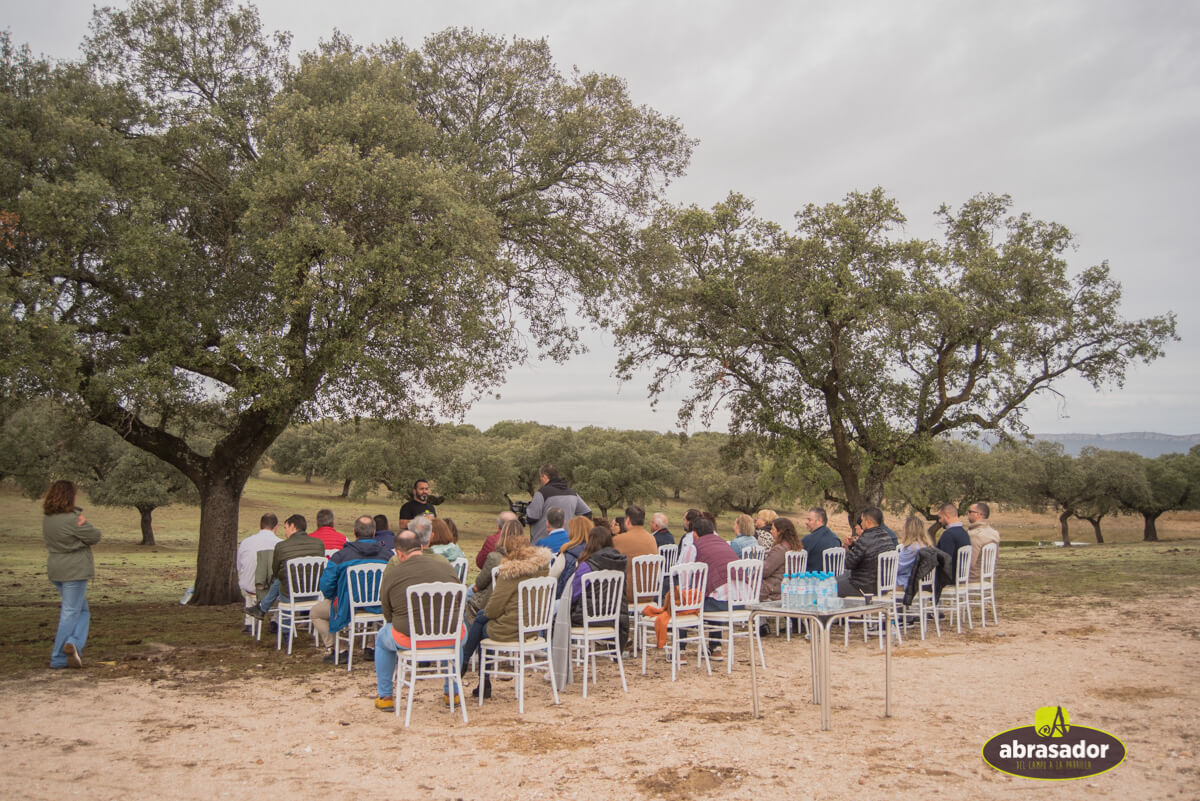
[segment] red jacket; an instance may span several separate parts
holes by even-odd
[[[346,545],[347,537],[330,526],[322,526],[309,535],[322,541],[326,550],[333,549],[340,549]]]
[[[486,538],[475,560],[478,568],[482,570],[485,561],[487,557],[498,545],[500,534],[499,528],[494,534]]]

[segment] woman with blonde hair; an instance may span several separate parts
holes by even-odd
[[[775,544],[775,538],[772,532],[772,524],[778,516],[773,510],[767,509],[762,509],[757,512],[755,516],[754,523],[758,544],[769,549]]]
[[[734,537],[730,544],[739,559],[744,558],[745,549],[759,544],[753,519],[748,515],[744,513],[736,517],[733,525]]]
[[[502,642],[516,641],[519,635],[518,604],[518,584],[527,579],[548,575],[551,553],[548,549],[532,545],[527,534],[518,521],[509,521],[504,526],[500,540],[505,555],[498,568],[494,587],[486,606],[476,616],[469,629],[463,646],[462,661],[464,673],[472,656],[477,652],[482,639],[487,638]],[[476,698],[481,691],[488,698],[491,693],[490,683],[484,682],[472,692]]]
[[[922,547],[935,547],[932,539],[926,528],[923,520],[915,515],[909,515],[906,519],[899,540],[899,554],[897,580],[897,587],[902,590],[906,587],[912,570],[917,560],[918,553]]]
[[[579,560],[587,545],[589,533],[594,525],[593,521],[583,516],[574,516],[567,524],[568,539],[560,548],[551,565],[549,575],[558,579],[558,583],[556,597],[561,597],[563,590],[574,574]]]
[[[50,668],[83,668],[82,655],[90,628],[90,610],[86,597],[87,584],[94,576],[94,564],[91,547],[101,539],[101,532],[86,521],[77,505],[77,486],[70,481],[58,480],[51,485],[44,498],[43,538],[48,551],[47,566],[48,577],[60,593],[61,599],[60,617],[50,659]]]

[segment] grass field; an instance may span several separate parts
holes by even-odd
[[[94,550],[98,574],[88,593],[93,619],[87,654],[98,670],[124,674],[177,658],[185,650],[188,666],[207,668],[216,679],[253,670],[282,675],[324,669],[319,661],[283,657],[265,642],[256,645],[239,633],[241,617],[237,607],[180,607],[179,600],[193,580],[199,510],[194,507],[169,507],[155,512],[156,547],[142,547],[136,510],[93,508],[81,497],[86,516],[104,532],[104,539]],[[1141,543],[1141,518],[1124,517],[1105,522],[1106,545],[1066,549],[1049,547],[1001,548],[998,587],[1001,614],[1022,617],[1037,613],[1044,603],[1074,599],[1091,604],[1107,604],[1200,585],[1200,512],[1167,514],[1159,522],[1160,543]],[[0,636],[8,646],[0,652],[0,676],[45,668],[57,620],[59,597],[46,578],[40,506],[5,486],[0,489],[0,571],[7,579],[0,584]],[[267,473],[250,481],[241,508],[241,536],[254,532],[260,515],[271,510],[282,519],[295,511],[307,515],[312,529],[317,508],[328,507],[335,512],[337,529],[347,532],[355,515],[383,513],[394,519],[401,502],[380,495],[353,502],[336,497],[340,487]],[[497,507],[483,504],[447,504],[438,511],[458,524],[462,549],[472,558],[486,536],[494,531]],[[1006,540],[1053,541],[1059,537],[1056,517],[1022,512],[996,512],[992,522]],[[689,503],[674,501],[653,506],[679,522]],[[1090,525],[1074,526],[1075,542],[1091,541]],[[728,537],[734,515],[726,514],[717,521],[719,530]],[[847,529],[843,518],[830,521],[839,534]]]

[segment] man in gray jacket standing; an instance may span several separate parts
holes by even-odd
[[[533,496],[526,510],[526,517],[529,527],[530,542],[536,542],[547,534],[545,514],[549,507],[554,506],[563,510],[565,520],[569,521],[572,517],[581,515],[591,519],[592,511],[577,493],[568,487],[565,479],[561,478],[557,466],[549,463],[542,466],[539,472],[541,487]]]

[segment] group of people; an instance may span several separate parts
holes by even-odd
[[[815,506],[805,513],[803,539],[792,520],[768,510],[735,518],[731,542],[718,535],[713,514],[689,508],[678,543],[664,511],[652,514],[647,528],[645,509],[633,503],[612,521],[594,517],[586,503],[565,483],[552,463],[540,468],[541,487],[526,508],[526,526],[513,511],[503,511],[474,559],[480,571],[468,590],[460,641],[464,671],[484,638],[510,642],[518,637],[518,585],[528,577],[555,577],[559,599],[569,592],[572,625],[583,624],[583,578],[592,571],[614,570],[624,572],[626,600],[633,601],[632,563],[635,557],[656,554],[663,545],[678,547],[678,563],[700,562],[708,566],[703,605],[706,611],[728,610],[727,566],[754,546],[765,547],[760,601],[779,600],[789,551],[806,551],[809,569],[819,569],[828,548],[846,548],[845,569],[837,578],[840,596],[875,592],[879,553],[899,550],[897,586],[903,590],[913,576],[937,569],[936,591],[954,580],[955,554],[964,545],[972,548],[971,576],[977,580],[981,548],[1000,539],[989,523],[990,509],[983,501],[969,506],[965,527],[953,503],[942,506],[937,516],[943,530],[935,546],[922,518],[908,516],[899,537],[886,526],[879,508],[867,508],[855,521],[852,534],[843,541],[829,528],[826,510]],[[238,580],[245,599],[244,631],[251,632],[254,619],[262,620],[288,588],[287,562],[302,556],[329,557],[320,580],[321,600],[310,610],[314,631],[332,663],[335,634],[350,623],[347,568],[361,564],[383,565],[379,608],[385,621],[364,656],[375,661],[378,709],[394,709],[393,677],[400,651],[411,646],[406,592],[417,583],[460,581],[451,563],[464,558],[454,521],[437,517],[426,480],[419,480],[401,511],[404,527],[395,533],[385,515],[363,515],[354,520],[352,540],[337,530],[331,509],[317,511],[317,528],[310,534],[305,516],[295,513],[283,521],[285,539],[277,537],[278,519],[271,513],[262,515],[259,531],[243,540],[237,551]],[[90,618],[85,589],[94,572],[90,547],[100,540],[100,532],[88,523],[76,505],[76,487],[70,481],[55,481],[44,499],[44,537],[49,554],[48,575],[63,596],[60,620],[51,656],[51,668],[82,667]],[[629,644],[629,621],[623,604],[618,634],[622,650]],[[713,629],[707,646],[710,657],[721,656],[720,633]],[[486,677],[473,692],[491,695]],[[445,700],[449,703],[455,686],[447,682]]]

